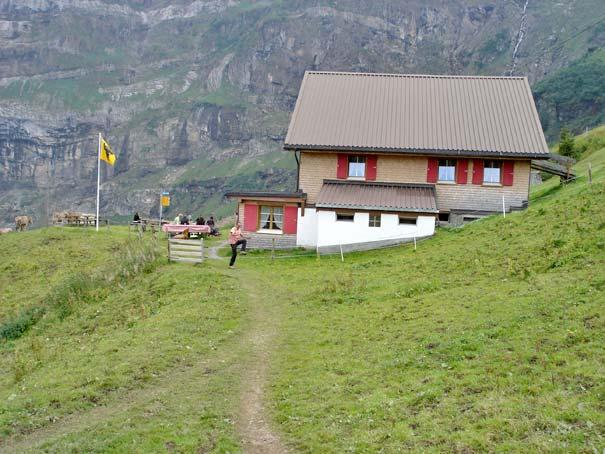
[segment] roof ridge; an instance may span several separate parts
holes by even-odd
[[[330,71],[306,71],[306,74],[313,75],[324,75],[347,76],[362,76],[385,77],[414,78],[430,78],[453,79],[491,79],[514,80],[526,80],[527,76],[508,76],[486,75],[470,75],[424,74],[418,74],[386,73],[358,72]]]

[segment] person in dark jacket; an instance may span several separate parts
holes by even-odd
[[[196,225],[205,225],[206,223],[204,217],[200,215],[196,220]]]
[[[214,236],[218,235],[219,233],[215,226],[215,221],[213,215],[212,217],[211,215],[206,224],[210,229],[211,230],[210,234]]]

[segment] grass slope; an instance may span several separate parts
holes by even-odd
[[[605,155],[601,128],[577,139],[588,145],[577,182],[561,188],[553,178],[535,190],[528,211],[479,221],[460,229],[441,229],[433,239],[420,243],[416,252],[409,246],[347,255],[343,264],[338,257],[296,257],[271,261],[265,252],[239,258],[237,271],[227,271],[225,261],[207,261],[202,266],[170,265],[147,250],[162,254],[164,245],[140,239],[117,227],[97,234],[75,229],[49,229],[0,237],[3,258],[0,327],[12,323],[25,307],[45,308],[41,317],[16,337],[0,339],[0,450],[63,452],[160,452],[239,452],[242,448],[236,422],[241,417],[240,386],[250,366],[250,340],[264,334],[253,329],[264,326],[250,314],[268,313],[276,342],[265,356],[271,359],[265,393],[275,429],[294,450],[305,452],[492,451],[525,451],[584,452],[602,449],[605,444],[605,351]],[[72,285],[76,276],[89,277],[82,291]],[[585,176],[590,161],[595,182],[589,187]],[[62,297],[69,300],[69,311],[63,311]]]
[[[0,439],[34,433],[56,421],[65,428],[44,437],[48,450],[86,452],[137,450],[148,452],[166,448],[165,443],[191,449],[221,447],[227,449],[237,446],[228,412],[230,390],[237,386],[236,376],[228,371],[232,365],[224,349],[238,351],[232,344],[236,340],[244,310],[234,296],[232,279],[217,273],[203,273],[199,267],[175,267],[156,260],[134,272],[127,279],[111,282],[108,290],[100,285],[91,291],[97,297],[84,300],[65,318],[49,310],[42,319],[19,339],[0,342]],[[72,264],[76,273],[94,272],[101,261],[116,269],[121,268],[125,253],[125,242],[133,241],[124,230],[116,229],[96,235],[91,231],[48,229],[2,239],[2,246],[27,243],[36,254],[28,257],[29,263],[42,273],[44,263],[54,260],[55,266],[62,267],[71,262],[52,248],[47,248],[48,239],[60,237],[65,254],[70,257],[86,256],[93,259]],[[14,306],[25,301],[24,295],[41,295],[41,305],[53,290],[39,273],[14,273],[10,279],[22,292],[8,295],[8,306]]]
[[[276,419],[300,451],[344,452],[393,451],[546,451],[573,452],[599,450],[605,445],[605,366],[603,362],[605,335],[605,149],[589,154],[577,168],[584,175],[588,160],[593,164],[595,183],[589,187],[584,176],[575,184],[560,189],[554,179],[545,184],[527,212],[475,222],[462,229],[440,231],[433,240],[421,243],[416,253],[409,247],[352,255],[342,265],[338,259],[303,259],[283,266],[265,282],[274,292],[287,288],[281,299],[290,309],[275,371],[272,395]]]

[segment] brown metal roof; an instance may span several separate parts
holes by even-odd
[[[494,155],[539,158],[549,153],[527,78],[518,77],[437,76],[323,72],[306,72],[285,141],[285,149],[326,150],[349,150],[461,155]]]
[[[232,191],[224,194],[224,197],[229,198],[249,198],[251,199],[256,198],[260,199],[273,198],[287,199],[302,200],[306,199],[307,194],[302,192],[290,192],[268,191]]]
[[[425,212],[434,213],[438,212],[435,196],[435,185],[424,184],[384,183],[374,182],[329,180],[325,180],[317,199],[316,208],[333,208],[407,212]]]

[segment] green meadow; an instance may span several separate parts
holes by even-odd
[[[239,258],[235,270],[227,269],[224,249],[201,265],[167,264],[165,239],[138,235],[118,226],[99,232],[58,227],[0,236],[0,452],[242,452],[250,435],[241,423],[250,412],[266,421],[273,435],[295,452],[601,452],[605,447],[605,129],[601,128],[576,139],[586,145],[577,182],[561,187],[553,177],[534,190],[528,211],[479,220],[459,229],[440,229],[434,238],[418,243],[417,250],[407,245],[369,252],[317,257],[300,251],[272,260],[268,253],[256,252]],[[249,409],[247,393],[251,376],[262,386],[262,406]],[[589,186],[586,173],[590,162],[593,180]]]

